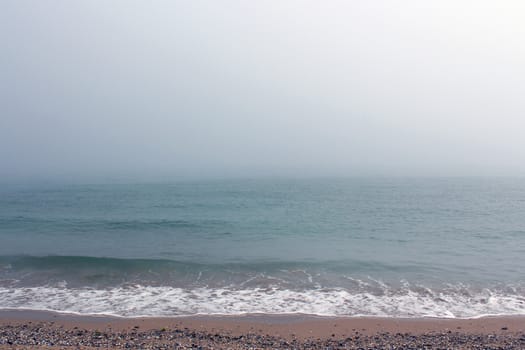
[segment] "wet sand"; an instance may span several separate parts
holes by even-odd
[[[358,317],[353,318],[321,317],[306,315],[261,315],[257,314],[238,316],[203,316],[160,318],[121,318],[105,316],[83,316],[45,312],[12,310],[14,311],[0,311],[0,348],[76,348],[80,347],[181,349],[188,348],[217,349],[367,349],[414,349],[418,348],[437,349],[525,349],[525,317],[487,317],[476,319],[454,319],[420,318],[415,319]]]

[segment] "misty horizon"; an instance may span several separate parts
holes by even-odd
[[[0,77],[0,182],[57,181],[86,182],[133,182],[201,178],[412,176],[435,177],[460,176],[525,176],[525,98],[525,25],[522,21],[525,5],[517,1],[438,2],[382,1],[371,3],[335,1],[330,3],[287,1],[256,2],[158,1],[151,3],[120,1],[105,2],[93,1],[5,1],[0,16]]]

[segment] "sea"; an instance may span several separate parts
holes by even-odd
[[[181,180],[168,183],[120,184],[50,184],[0,185],[0,309],[48,310],[86,315],[149,316],[274,314],[300,314],[353,317],[362,316],[472,318],[490,315],[525,315],[525,178],[387,178],[365,178]]]

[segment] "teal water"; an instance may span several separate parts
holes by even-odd
[[[299,312],[326,315],[341,315],[474,317],[491,314],[525,314],[525,179],[489,178],[410,179],[406,178],[280,180],[275,179],[180,182],[170,184],[5,186],[0,188],[0,308],[44,309],[91,314],[101,313],[128,316],[149,315],[232,314],[257,312],[276,313]]]

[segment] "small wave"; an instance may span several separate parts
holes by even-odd
[[[129,317],[142,316],[177,316],[202,314],[211,315],[215,314],[232,315],[251,313],[284,314],[297,313],[328,316],[360,316],[470,318],[491,315],[525,315],[525,298],[521,295],[507,293],[500,291],[483,290],[475,293],[465,293],[465,289],[420,292],[412,290],[402,290],[380,295],[337,289],[322,289],[302,291],[281,290],[275,288],[257,289],[202,288],[190,289],[134,285],[108,289],[92,289],[88,288],[72,289],[63,287],[0,288],[0,304],[2,308],[15,309],[49,310],[82,314],[106,314]]]
[[[364,286],[370,291],[382,290],[381,279],[388,272],[388,282],[396,289],[399,285],[399,276],[406,271],[417,271],[408,266],[401,267],[393,265],[386,268],[383,264],[358,260],[309,262],[301,261],[261,261],[208,263],[166,259],[117,258],[86,256],[22,256],[0,256],[0,279],[19,279],[19,287],[36,287],[59,281],[66,281],[70,287],[113,288],[127,283],[144,285],[188,288],[205,287],[215,288],[224,287],[268,288],[275,287],[282,289],[296,290],[321,288],[343,288],[353,290],[363,290]],[[375,276],[378,280],[373,280],[370,276]]]
[[[80,256],[64,256],[60,255],[40,256],[31,256],[20,255],[16,256],[4,256],[0,257],[0,263],[5,266],[9,266],[10,269],[36,269],[36,270],[53,268],[56,269],[64,268],[71,270],[78,268],[95,268],[99,267],[121,269],[140,269],[147,270],[155,267],[159,267],[165,265],[180,265],[184,264],[189,265],[189,263],[185,263],[172,260],[162,259],[129,259],[102,257]]]
[[[67,230],[74,232],[88,232],[104,230],[105,231],[133,231],[179,229],[194,229],[214,227],[221,227],[226,224],[222,221],[214,220],[199,220],[195,221],[172,219],[115,220],[97,219],[86,220],[78,218],[47,218],[19,216],[13,216],[11,217],[0,217],[0,224],[5,227],[26,228],[41,228],[42,225],[46,226],[51,225],[56,229]]]
[[[408,265],[389,265],[375,262],[356,260],[307,262],[288,260],[239,262],[204,263],[157,258],[124,258],[89,256],[55,255],[36,256],[32,255],[18,255],[8,256],[0,256],[0,267],[16,270],[23,268],[45,269],[52,268],[66,268],[70,270],[77,268],[96,268],[101,267],[127,270],[128,269],[137,269],[144,270],[172,268],[184,268],[188,270],[200,270],[204,269],[219,270],[272,271],[301,270],[305,268],[320,269],[327,269],[339,272],[358,271],[392,271],[396,270],[411,271],[415,267]],[[159,252],[159,255],[169,255],[171,252]],[[217,235],[232,235],[228,232],[222,232]]]
[[[126,220],[124,221],[105,221],[98,223],[102,226],[110,230],[136,230],[169,228],[192,228],[199,227],[201,224],[183,220]]]
[[[182,261],[170,259],[134,258],[118,258],[108,257],[86,256],[52,255],[43,256],[21,255],[13,256],[0,256],[0,266],[6,269],[11,269],[15,270],[24,268],[37,270],[53,268],[57,269],[64,268],[71,270],[78,268],[97,268],[101,267],[125,270],[133,269],[144,270],[159,270],[173,268],[198,271],[203,269],[222,270],[245,270],[249,271],[266,270],[277,270],[283,268],[292,268],[304,265],[305,263],[298,261],[275,261],[235,263],[230,262],[210,264]],[[323,264],[309,263],[310,267]],[[220,235],[229,235],[227,232]],[[168,255],[168,251],[164,254]]]

